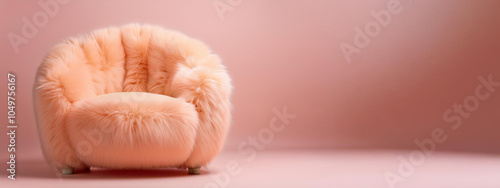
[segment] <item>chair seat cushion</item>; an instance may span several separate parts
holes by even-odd
[[[198,115],[195,106],[182,100],[163,95],[141,92],[119,92],[93,97],[73,103],[71,109],[66,116],[66,129],[71,145],[75,151],[78,158],[89,166],[109,168],[146,168],[180,166],[188,159],[192,151],[198,126]]]

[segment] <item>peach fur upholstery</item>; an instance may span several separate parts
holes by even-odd
[[[53,168],[60,171],[66,168],[77,170],[85,170],[91,167],[118,168],[197,167],[206,165],[220,152],[230,125],[230,97],[232,88],[230,78],[217,55],[211,53],[205,44],[179,33],[148,25],[131,24],[118,28],[113,27],[94,31],[87,35],[66,40],[50,50],[38,69],[33,90],[38,129],[44,156]]]

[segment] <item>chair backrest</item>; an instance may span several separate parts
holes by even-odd
[[[207,62],[202,60],[211,54],[209,48],[198,40],[192,39],[180,33],[154,26],[133,24],[117,28],[108,28],[95,31],[85,36],[69,39],[63,43],[56,46],[49,52],[39,70],[47,78],[59,82],[64,90],[67,98],[72,102],[88,97],[116,92],[147,92],[172,96],[173,92],[171,86],[172,79],[179,67],[193,67],[200,63]]]

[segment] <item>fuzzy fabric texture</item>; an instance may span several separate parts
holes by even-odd
[[[84,36],[69,39],[50,50],[38,69],[33,91],[38,130],[44,155],[53,168],[60,171],[65,168],[84,169],[91,167],[118,168],[187,167],[197,167],[204,166],[220,152],[230,126],[230,97],[232,88],[230,77],[217,55],[212,54],[207,46],[201,42],[190,38],[180,33],[149,25],[130,24],[119,28],[100,29]]]

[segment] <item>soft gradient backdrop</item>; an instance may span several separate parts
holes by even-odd
[[[0,5],[0,48],[2,84],[0,98],[6,99],[6,72],[14,72],[17,77],[17,91],[18,151],[19,157],[42,157],[33,113],[31,89],[36,69],[48,49],[65,38],[86,33],[98,28],[121,25],[133,22],[154,24],[182,32],[207,43],[222,59],[233,79],[234,93],[232,100],[234,105],[232,128],[226,144],[226,150],[235,150],[239,144],[268,126],[274,116],[273,109],[281,110],[286,106],[288,112],[296,115],[284,131],[275,134],[273,141],[266,146],[266,150],[324,148],[415,149],[414,140],[429,138],[433,129],[442,127],[448,134],[448,140],[437,148],[441,151],[458,151],[488,153],[500,153],[500,87],[486,100],[480,102],[479,108],[463,121],[462,127],[455,131],[450,130],[451,124],[443,120],[443,113],[455,104],[462,104],[466,97],[473,94],[480,83],[477,77],[492,74],[493,80],[500,82],[500,0],[413,0],[401,0],[402,13],[392,16],[388,26],[380,28],[379,34],[358,54],[353,54],[351,63],[347,62],[340,48],[342,42],[354,44],[355,29],[375,20],[369,12],[387,9],[388,0],[347,0],[287,1],[243,0],[220,18],[213,4],[217,1],[227,4],[226,0],[146,1],[99,0],[71,1],[61,6],[57,14],[49,20],[27,44],[20,45],[18,54],[12,48],[7,37],[10,32],[20,34],[24,16],[30,20],[35,13],[43,10],[36,1],[11,1],[1,0]],[[6,146],[8,141],[5,136],[7,117],[6,100],[2,100],[0,111],[1,130],[0,157],[5,162],[7,155]]]

